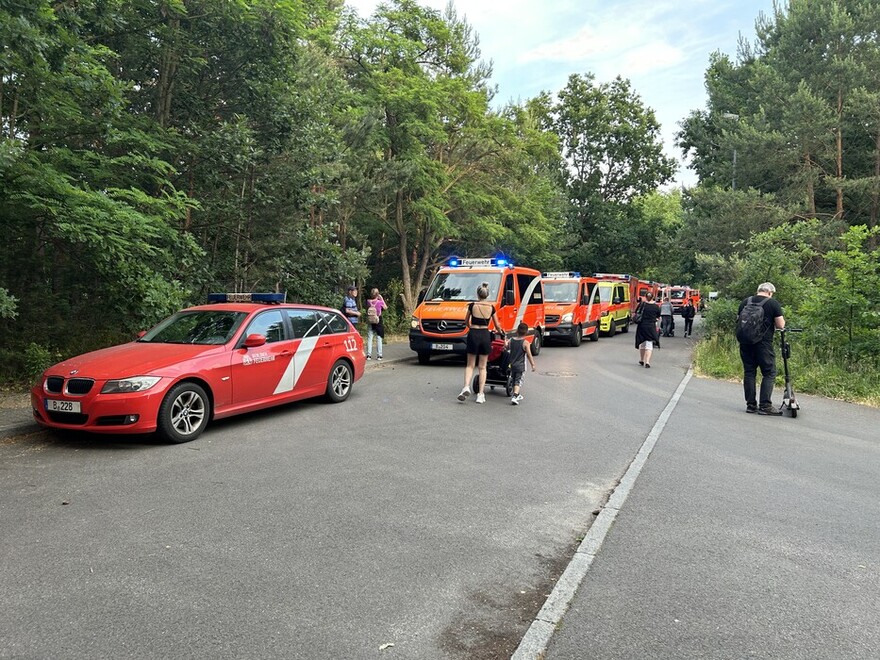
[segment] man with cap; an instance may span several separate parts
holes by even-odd
[[[361,314],[358,309],[357,300],[357,287],[352,284],[347,289],[347,293],[344,298],[343,307],[343,311],[346,317],[353,325],[357,326]]]

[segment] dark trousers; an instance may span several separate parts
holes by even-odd
[[[756,405],[756,385],[757,371],[760,367],[762,376],[759,406],[772,406],[772,396],[775,378],[777,373],[774,352],[772,342],[763,341],[753,345],[740,344],[740,354],[744,369],[743,386],[746,403],[750,405]]]
[[[693,322],[693,318],[684,318],[684,335],[688,336],[691,335],[692,331]]]
[[[661,315],[661,321],[660,328],[662,336],[667,337],[669,336],[673,326],[673,317],[670,315]]]

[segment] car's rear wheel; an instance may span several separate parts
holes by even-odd
[[[597,326],[592,333],[588,336],[590,341],[591,341],[595,342],[599,340],[599,331],[598,326]]]
[[[349,397],[353,383],[353,372],[351,366],[347,361],[340,359],[335,362],[330,372],[326,391],[326,395],[329,400],[335,403],[344,401]]]
[[[164,440],[174,443],[182,443],[191,441],[197,438],[207,425],[210,415],[210,404],[208,396],[204,389],[196,383],[184,382],[176,385],[168,392],[159,408],[157,423],[157,431]]]
[[[582,335],[583,331],[581,326],[577,323],[572,329],[570,340],[570,344],[572,347],[576,347],[580,345],[582,341]]]

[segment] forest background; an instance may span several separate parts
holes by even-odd
[[[677,164],[663,154],[658,121],[626,79],[598,82],[590,72],[573,72],[564,88],[497,109],[477,34],[451,7],[442,13],[408,0],[392,0],[365,19],[335,0],[0,0],[0,300],[0,383],[23,383],[60,358],[125,340],[184,305],[200,303],[209,291],[283,290],[290,300],[339,306],[344,285],[378,286],[391,304],[388,325],[405,330],[420,289],[448,256],[507,256],[538,269],[619,272],[722,292],[709,314],[696,358],[704,373],[734,378],[740,369],[731,330],[737,303],[763,281],[774,281],[789,323],[807,329],[798,339],[801,389],[880,404],[880,272],[877,237],[880,187],[880,4],[874,0],[791,0],[756,18],[754,40],[743,39],[735,57],[715,52],[705,75],[709,101],[680,122],[677,144],[698,175],[696,187],[669,190]]]

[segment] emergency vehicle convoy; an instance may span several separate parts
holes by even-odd
[[[545,308],[546,339],[556,339],[564,341],[573,346],[579,346],[584,336],[593,341],[599,340],[599,322],[601,315],[601,304],[599,291],[596,286],[598,279],[591,277],[583,277],[577,272],[549,272],[542,275],[544,288]]]
[[[428,364],[432,355],[466,354],[467,329],[465,319],[469,303],[477,300],[476,289],[485,282],[489,289],[488,302],[494,305],[501,328],[489,327],[493,331],[513,334],[521,321],[528,325],[532,353],[537,356],[543,344],[545,332],[545,309],[544,294],[540,271],[516,265],[503,258],[467,259],[452,258],[436,274],[425,292],[419,296],[419,303],[413,313],[409,335],[410,348],[417,353],[419,364]]]

